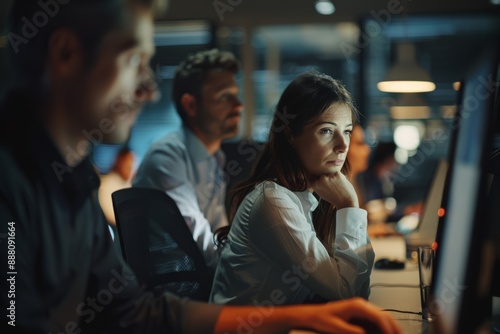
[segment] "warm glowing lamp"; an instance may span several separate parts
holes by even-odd
[[[380,91],[398,93],[413,93],[434,91],[436,87],[432,81],[428,72],[422,67],[417,64],[415,60],[415,46],[410,43],[402,43],[397,46],[397,60],[395,65],[388,70],[385,80],[378,83],[377,87]]]

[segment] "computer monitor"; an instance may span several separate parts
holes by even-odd
[[[491,223],[488,241],[492,243],[496,251],[495,260],[495,264],[493,267],[493,274],[491,290],[492,296],[496,297],[500,299],[500,206],[500,149],[497,149],[497,156],[490,156],[488,163],[489,170],[488,173],[488,185],[489,187],[487,201],[487,220]],[[500,334],[500,319],[498,319],[497,330]],[[496,315],[500,318],[500,311],[497,311]]]
[[[416,229],[405,236],[405,239],[407,247],[407,252],[416,252],[419,246],[431,246],[435,241],[438,227],[440,211],[442,203],[443,192],[445,186],[445,182],[448,170],[448,162],[445,160],[439,160],[437,165],[431,185],[428,192],[422,213],[422,216]]]
[[[495,263],[493,267],[493,275],[491,288],[492,300],[492,319],[491,323],[493,331],[500,334],[500,210],[499,206],[500,202],[500,85],[497,85],[497,92],[494,104],[497,117],[496,120],[496,125],[494,129],[494,148],[489,156],[487,164],[488,173],[491,177],[490,187],[488,197],[488,216],[491,223],[490,240],[496,250]],[[500,66],[498,67],[497,78],[500,78]]]
[[[495,114],[494,106],[495,96],[498,92],[499,44],[489,48],[485,53],[474,65],[463,82],[456,139],[451,154],[447,195],[443,201],[445,212],[438,235],[437,264],[432,286],[433,298],[431,310],[437,317],[436,325],[438,333],[474,333],[490,315],[491,299],[491,280],[495,249],[490,240],[490,225],[487,207],[488,182],[486,164],[492,143]]]

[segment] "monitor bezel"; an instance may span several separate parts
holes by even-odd
[[[459,95],[460,101],[453,136],[449,159],[450,165],[449,177],[445,191],[443,203],[446,213],[440,221],[437,242],[438,246],[434,280],[432,286],[434,312],[440,333],[472,333],[489,316],[491,308],[491,292],[490,285],[485,283],[491,281],[491,268],[494,257],[491,247],[487,247],[488,228],[483,228],[485,219],[487,186],[486,159],[493,138],[494,116],[494,101],[495,93],[489,94],[475,112],[471,112],[464,105],[474,92],[478,92],[479,85],[485,83],[480,81],[481,75],[494,75],[493,81],[498,80],[496,70],[499,60],[499,46],[496,42],[493,47],[490,46],[480,59],[476,62],[462,83]],[[470,159],[477,168],[477,184],[471,183],[472,188],[462,189],[467,180],[462,177],[467,174],[474,176],[475,171],[460,160]],[[462,151],[470,131],[480,133],[480,138],[468,138],[468,140],[477,139],[478,152],[468,152]],[[458,207],[459,203],[464,203],[465,192],[473,192],[475,186],[476,190],[470,198],[470,211],[464,215],[459,215],[458,210],[466,210],[467,205]],[[484,126],[483,131],[471,128],[470,124],[461,127],[463,121],[479,122],[479,127]],[[452,257],[463,252],[465,263]],[[462,220],[462,230],[452,228]],[[472,221],[466,221],[467,214],[472,217]],[[454,266],[458,260],[462,267]],[[471,230],[469,234],[464,233],[467,228]],[[463,239],[459,243],[457,239]]]

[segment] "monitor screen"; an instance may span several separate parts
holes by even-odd
[[[484,301],[490,298],[491,275],[494,259],[494,248],[485,243],[490,230],[486,214],[487,181],[486,162],[491,146],[495,114],[494,109],[498,63],[498,45],[494,48],[490,48],[473,66],[463,82],[458,116],[456,124],[457,128],[450,158],[450,176],[447,187],[447,198],[443,201],[446,211],[438,237],[437,262],[432,288],[434,299],[432,312],[436,315],[439,333],[473,333],[482,321],[489,316],[489,311],[485,307]]]
[[[432,182],[427,195],[422,213],[422,217],[416,230],[406,235],[405,239],[407,246],[407,250],[416,250],[417,247],[422,245],[430,246],[435,242],[438,225],[440,210],[442,202],[443,193],[448,170],[448,162],[445,160],[440,160],[437,165]]]
[[[493,240],[496,250],[496,260],[494,268],[494,275],[492,281],[492,295],[500,299],[500,215],[500,132],[500,84],[497,83],[496,90],[494,105],[495,114],[497,115],[494,130],[493,149],[489,156],[487,164],[488,173],[492,176],[488,200],[489,214],[491,225],[491,237]],[[500,63],[497,69],[497,82],[500,80]],[[497,332],[500,332],[500,322],[497,314]]]

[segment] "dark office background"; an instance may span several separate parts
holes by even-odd
[[[496,0],[459,1],[455,0],[383,1],[376,0],[334,1],[336,12],[327,16],[318,14],[314,9],[314,1],[295,0],[281,1],[250,0],[232,1],[231,11],[218,12],[215,6],[216,1],[188,0],[171,0],[169,9],[163,17],[158,19],[156,37],[157,53],[152,62],[162,94],[160,101],[145,108],[133,130],[129,145],[136,155],[138,164],[151,143],[179,126],[180,122],[170,97],[171,83],[175,67],[187,55],[203,49],[216,47],[234,52],[242,62],[242,70],[239,78],[245,110],[245,117],[237,140],[246,139],[265,141],[273,107],[284,88],[296,75],[308,70],[316,70],[340,79],[352,93],[362,114],[361,122],[366,129],[368,143],[373,147],[380,141],[391,141],[396,127],[406,124],[418,130],[421,139],[419,149],[399,150],[398,158],[406,167],[404,181],[396,184],[396,197],[403,202],[410,202],[423,198],[437,160],[446,158],[456,95],[453,83],[459,81],[480,50],[500,36],[500,6]],[[376,84],[383,79],[388,69],[397,61],[396,52],[398,44],[408,42],[414,44],[416,62],[427,70],[436,85],[436,91],[420,95],[429,111],[424,118],[398,118],[390,111],[402,95],[385,93],[378,90]],[[6,92],[13,78],[6,59],[7,31],[4,27],[0,32],[0,96]],[[94,160],[103,174],[109,169],[119,147],[99,144],[94,151]],[[1,1],[0,6],[2,28],[8,1]]]

